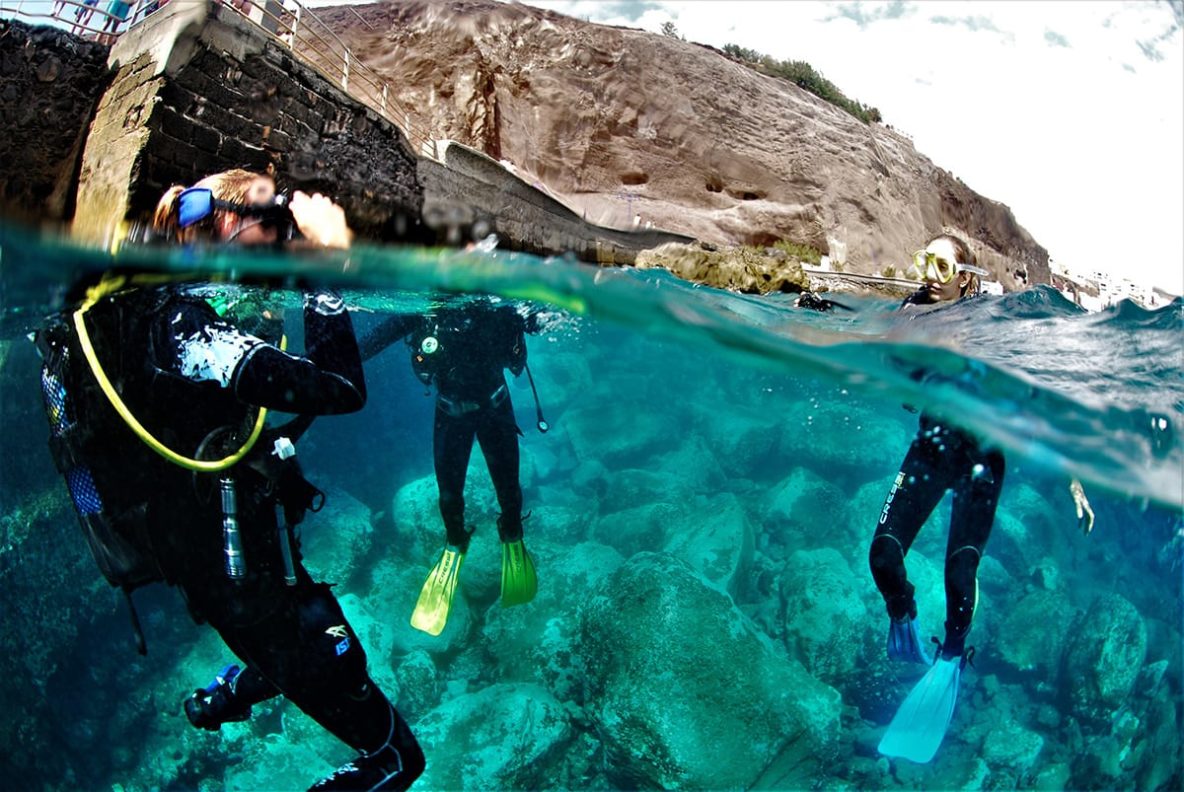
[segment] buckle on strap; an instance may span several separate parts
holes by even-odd
[[[498,407],[509,397],[508,387],[503,383],[486,399],[484,403],[471,401],[455,400],[443,395],[438,395],[437,402],[440,409],[451,417],[461,417],[470,413],[478,411],[487,407]]]

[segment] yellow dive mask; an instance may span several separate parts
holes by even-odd
[[[986,270],[972,265],[961,264],[937,253],[927,250],[920,250],[913,254],[913,269],[922,280],[933,280],[943,284],[948,284],[954,279],[955,275],[961,272],[968,272],[984,276],[989,274]]]

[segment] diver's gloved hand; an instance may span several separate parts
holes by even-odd
[[[234,683],[241,670],[238,665],[227,665],[207,687],[195,691],[184,703],[185,712],[193,727],[217,732],[223,723],[245,721],[251,716],[251,705],[237,701],[234,692]]]
[[[920,637],[916,616],[899,619],[890,619],[890,626],[887,641],[887,654],[890,659],[919,663],[925,665],[932,665],[932,659],[928,654]]]
[[[1082,485],[1078,480],[1072,479],[1070,486],[1070,491],[1074,499],[1077,518],[1079,527],[1086,536],[1093,531],[1095,516]]]

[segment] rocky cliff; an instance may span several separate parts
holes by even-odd
[[[454,139],[480,149],[542,183],[590,220],[620,226],[648,223],[718,244],[768,244],[781,238],[809,244],[847,263],[848,270],[870,273],[892,264],[898,268],[927,237],[946,228],[970,237],[982,260],[1008,289],[1049,280],[1047,253],[1017,222],[1008,207],[979,195],[916,151],[910,139],[881,125],[868,125],[788,82],[757,73],[715,49],[632,29],[602,26],[538,9],[486,0],[450,0],[446,2],[406,2],[320,9],[316,12],[343,37],[356,54],[391,80],[400,109],[412,126],[437,139]]]

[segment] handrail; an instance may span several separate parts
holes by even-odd
[[[354,54],[333,29],[299,0],[220,0],[223,4],[269,34],[308,66],[401,130],[421,155],[439,161],[440,153],[436,140],[430,133],[411,124],[411,115],[398,99],[390,82]],[[101,43],[112,44],[125,32],[138,24],[169,2],[182,2],[186,0],[17,0],[14,14],[27,18],[56,20],[76,35],[88,35]],[[375,30],[356,10],[350,9],[369,30]],[[96,14],[105,20],[100,28],[90,24]],[[123,17],[114,12],[124,8]]]

